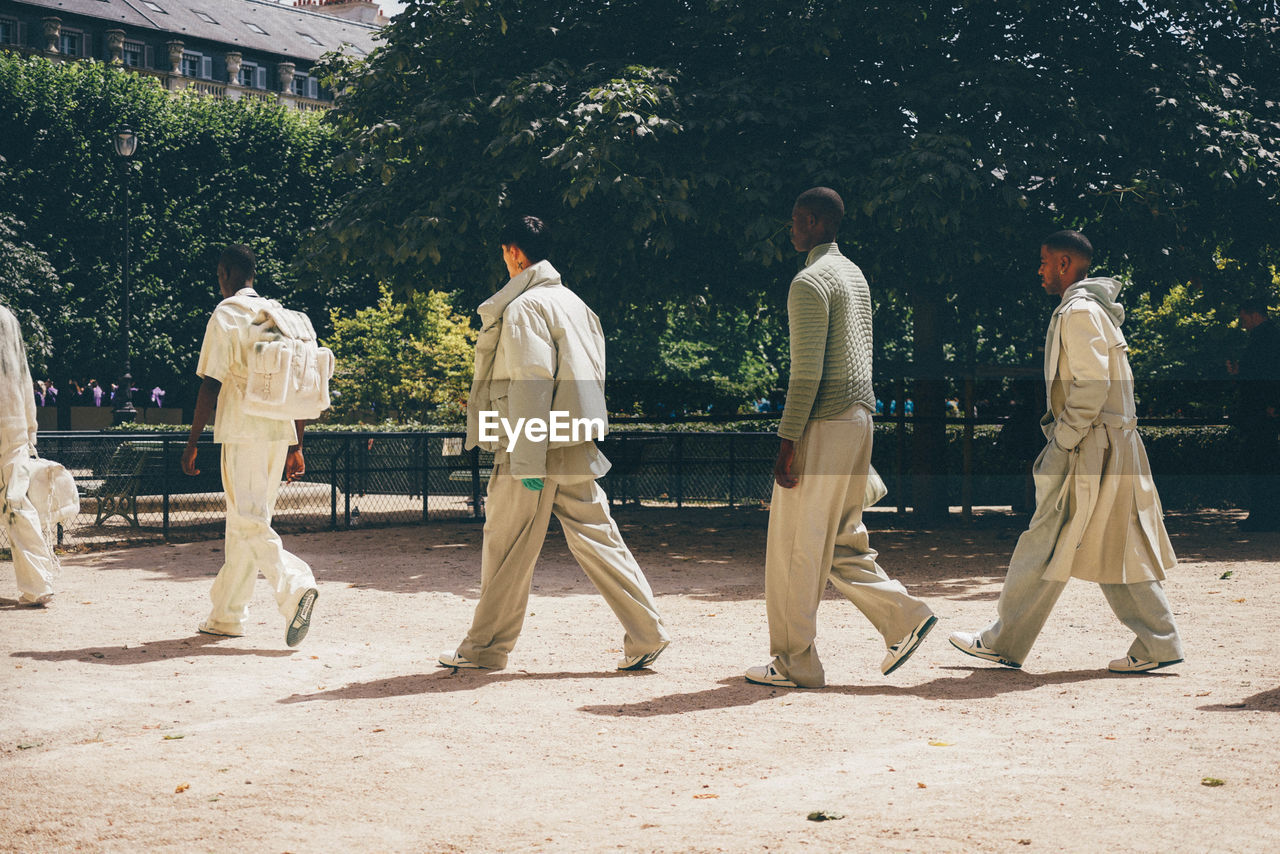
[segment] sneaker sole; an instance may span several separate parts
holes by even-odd
[[[286,644],[289,648],[298,646],[308,633],[313,608],[318,596],[318,591],[312,589],[305,592],[300,600],[294,617],[286,633]]]
[[[883,675],[888,675],[892,673],[902,665],[906,663],[922,643],[927,636],[936,625],[938,621],[937,616],[932,616],[918,629],[913,641],[909,645],[904,653],[889,668],[882,671]]]
[[[1013,662],[994,653],[988,655],[976,652],[969,648],[958,644],[954,639],[948,639],[953,647],[965,654],[986,661],[998,664],[1014,669],[1020,669],[1022,664]]]

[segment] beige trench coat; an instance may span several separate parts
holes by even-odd
[[[1163,513],[1141,437],[1137,431],[1132,375],[1127,356],[1127,344],[1119,328],[1124,311],[1114,300],[1122,285],[1111,278],[1092,278],[1077,283],[1066,291],[1049,327],[1045,351],[1045,374],[1050,411],[1042,424],[1050,444],[1036,462],[1037,514],[1060,514],[1061,523],[1044,579],[1063,582],[1072,577],[1104,584],[1122,584],[1162,580],[1177,561],[1163,522]]]

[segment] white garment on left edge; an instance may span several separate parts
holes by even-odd
[[[274,507],[281,483],[289,441],[254,443],[230,443],[222,445],[222,480],[226,498],[225,560],[209,593],[214,606],[204,627],[223,633],[242,634],[259,569],[271,586],[280,613],[288,620],[293,618],[299,601],[306,590],[315,587],[315,579],[307,563],[284,549],[281,539],[271,526]]]
[[[9,486],[16,468],[30,454],[26,445],[6,451],[0,459],[0,520],[8,537],[18,588],[23,602],[33,602],[42,597],[53,593],[52,581],[57,567],[57,562],[44,537],[36,507],[27,497],[25,487],[20,495],[9,495]]]

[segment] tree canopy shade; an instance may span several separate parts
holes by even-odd
[[[329,166],[337,150],[332,133],[315,119],[273,105],[170,96],[151,79],[89,62],[57,62],[0,51],[0,253],[8,255],[7,242],[27,245],[57,270],[57,285],[33,260],[23,261],[27,277],[0,277],[0,288],[39,315],[45,335],[31,352],[39,370],[56,379],[97,377],[105,386],[121,371],[121,261],[125,164],[115,155],[110,138],[119,125],[128,123],[141,139],[130,179],[132,329],[133,373],[141,383],[165,386],[174,405],[192,397],[197,382],[193,373],[205,325],[218,298],[214,269],[220,247],[235,242],[251,244],[259,258],[258,282],[263,291],[308,311],[321,327],[331,307],[371,302],[377,288],[358,289],[346,276],[332,276],[326,289],[300,291],[297,284],[310,275],[292,264],[312,225],[344,190],[344,179]]]

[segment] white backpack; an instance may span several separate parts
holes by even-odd
[[[329,381],[333,376],[335,364],[333,351],[319,346],[313,326],[306,314],[284,308],[277,300],[234,298],[239,304],[257,312],[250,325],[247,358],[247,379],[243,410],[246,414],[278,420],[313,420],[330,407]]]

